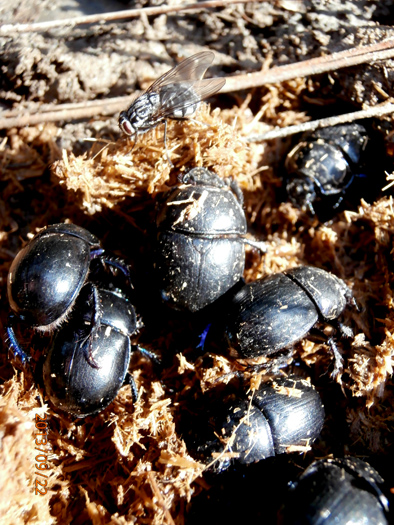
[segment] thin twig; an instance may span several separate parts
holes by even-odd
[[[292,64],[274,67],[267,71],[256,72],[232,77],[228,77],[226,83],[220,92],[230,92],[258,87],[267,84],[278,83],[296,78],[300,78],[312,75],[320,74],[331,71],[364,63],[370,63],[394,57],[394,39],[392,38],[378,43],[349,49],[342,51]]]
[[[69,26],[73,27],[82,24],[102,23],[121,19],[134,18],[142,15],[149,16],[195,10],[200,11],[204,9],[213,8],[242,3],[252,3],[259,2],[262,0],[211,0],[209,1],[173,6],[164,5],[160,6],[134,9],[125,10],[114,12],[96,14],[64,19],[36,23],[18,24],[5,24],[0,27],[0,36],[7,35],[12,36],[16,33],[25,32],[33,32],[46,31],[58,27],[65,26]]]
[[[35,112],[39,111],[43,113],[48,112],[63,111],[68,110],[72,111],[84,106],[87,108],[97,107],[101,107],[105,104],[120,104],[124,105],[128,100],[132,101],[138,95],[138,91],[135,94],[131,95],[115,97],[108,99],[101,99],[87,100],[83,102],[75,103],[76,102],[60,104],[52,103],[34,103],[30,102],[30,107],[34,108],[33,111]],[[5,115],[9,118],[19,116],[21,112],[20,108],[16,107],[16,108],[2,112],[0,110],[0,116]],[[38,106],[35,109],[34,106]]]
[[[394,57],[394,39],[389,39],[375,44],[358,47],[289,65],[274,67],[269,70],[233,76],[226,79],[226,83],[220,92],[230,92],[258,87],[266,84],[279,83],[283,81],[335,70],[342,68]],[[136,92],[133,96],[129,96],[70,104],[58,105],[46,105],[44,112],[39,105],[35,113],[27,113],[21,116],[16,116],[15,110],[7,111],[0,113],[0,129],[6,129],[38,124],[43,122],[66,121],[89,118],[100,115],[112,115],[126,108],[140,92]]]
[[[368,118],[378,117],[392,113],[394,113],[394,103],[389,102],[381,105],[369,108],[368,109],[321,119],[287,127],[275,129],[259,135],[251,135],[246,139],[250,142],[257,142],[281,138],[308,131],[314,131],[320,128],[329,127]]]
[[[8,112],[0,113],[0,117],[5,114],[6,116],[0,119],[0,129],[8,129],[14,127],[21,127],[38,124],[44,122],[69,121],[90,118],[96,116],[112,115],[126,108],[136,96],[136,95],[124,97],[118,97],[111,99],[97,100],[94,104],[88,105],[86,102],[53,106],[52,110],[31,113],[27,113],[19,117],[7,116]],[[66,110],[63,106],[67,106]]]

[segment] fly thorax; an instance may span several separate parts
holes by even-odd
[[[129,120],[133,123],[134,127],[138,128],[151,119],[152,115],[156,112],[160,104],[159,94],[154,93],[146,93],[137,99],[130,109]]]

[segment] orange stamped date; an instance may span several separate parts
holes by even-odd
[[[48,452],[45,448],[48,444],[48,427],[47,414],[41,417],[36,413],[35,420],[35,426],[37,430],[35,433],[35,451],[41,452],[35,456],[36,479],[35,482],[35,494],[39,494],[43,495],[47,494],[47,488],[49,475],[49,471],[52,467],[48,461]]]

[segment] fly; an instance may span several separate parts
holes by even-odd
[[[126,111],[122,111],[119,116],[119,127],[125,134],[136,138],[140,135],[152,129],[163,121],[165,125],[164,134],[164,142],[166,148],[166,141],[167,119],[184,119],[194,114],[203,100],[216,93],[224,86],[226,80],[222,78],[203,79],[204,74],[213,61],[215,54],[211,51],[203,51],[184,60],[175,67],[160,77],[140,96],[134,101]]]

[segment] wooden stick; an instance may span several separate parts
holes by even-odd
[[[34,113],[27,113],[21,116],[14,116],[16,111],[9,111],[13,115],[8,118],[8,112],[0,113],[0,129],[9,129],[13,127],[21,127],[38,124],[44,122],[70,121],[74,120],[90,118],[96,116],[112,115],[126,108],[131,101],[135,98],[135,95],[126,97],[116,97],[112,99],[99,100],[94,103],[89,105],[85,102],[72,104],[65,104],[66,109],[61,105],[54,105],[49,110],[49,105],[47,111],[38,111]]]
[[[250,73],[227,78],[226,83],[220,92],[229,92],[257,87],[267,84],[278,83],[296,78],[319,74],[365,63],[370,63],[394,57],[394,39],[392,38],[375,44],[357,47],[340,52],[287,65],[274,67],[267,71]]]
[[[211,0],[201,2],[176,6],[161,5],[163,6],[142,8],[125,10],[114,12],[96,14],[36,23],[18,24],[5,24],[0,27],[0,36],[8,35],[12,37],[15,33],[26,32],[33,32],[46,31],[57,27],[66,26],[72,27],[82,24],[103,23],[115,20],[133,18],[143,15],[149,16],[195,10],[200,11],[204,9],[220,7],[224,7],[228,5],[259,2],[262,0]]]
[[[368,109],[321,119],[282,128],[278,128],[259,135],[251,135],[246,139],[250,142],[258,142],[286,137],[291,135],[308,131],[313,131],[320,128],[329,127],[368,118],[379,117],[387,114],[394,113],[394,103],[389,102],[381,105],[369,108]]]

